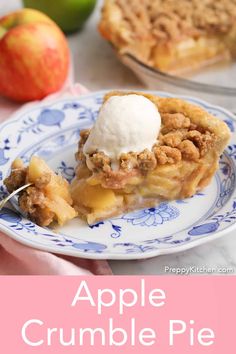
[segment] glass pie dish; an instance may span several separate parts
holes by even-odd
[[[236,114],[236,62],[227,62],[223,64],[216,64],[196,72],[190,75],[181,75],[177,76],[160,71],[143,63],[131,55],[127,54],[121,55],[117,53],[120,60],[133,71],[142,82],[150,89],[156,89],[168,92],[176,93],[189,96],[190,95],[204,99],[214,104],[222,106],[230,110]]]

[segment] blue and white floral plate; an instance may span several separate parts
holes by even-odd
[[[78,219],[72,221],[62,228],[55,230],[39,227],[24,217],[11,206],[0,211],[0,230],[16,240],[29,246],[52,252],[81,257],[101,259],[132,259],[145,258],[182,251],[225,235],[236,227],[236,195],[235,191],[236,155],[236,123],[232,114],[224,109],[190,97],[182,97],[189,101],[199,105],[226,122],[232,131],[232,140],[220,160],[220,167],[211,184],[205,189],[193,197],[185,200],[161,204],[155,208],[144,209],[101,222],[89,227],[86,223]],[[0,126],[0,198],[4,197],[6,192],[3,186],[3,179],[9,174],[11,163],[15,158],[20,157],[27,163],[33,154],[39,155],[46,160],[51,167],[61,173],[69,180],[73,179],[75,162],[74,157],[79,137],[80,130],[92,126],[95,120],[105,92],[97,92],[78,97],[71,96],[58,100],[54,99],[27,106],[22,110],[18,111],[12,118]],[[172,96],[162,92],[153,92],[161,96]]]

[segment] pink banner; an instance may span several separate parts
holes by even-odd
[[[116,353],[157,353],[194,354],[209,353],[220,354],[224,353],[231,354],[236,354],[235,326],[236,310],[235,302],[236,296],[236,286],[235,277],[129,277],[111,277],[0,277],[1,291],[0,314],[0,353],[19,354],[37,353],[41,354],[80,353]]]

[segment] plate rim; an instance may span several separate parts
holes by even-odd
[[[208,243],[212,241],[220,238],[232,231],[231,229],[235,229],[236,224],[230,226],[226,229],[221,231],[216,232],[213,237],[211,235],[200,238],[185,244],[174,247],[160,249],[156,249],[149,252],[137,253],[112,254],[98,253],[86,253],[79,250],[73,251],[72,250],[60,249],[54,250],[53,247],[48,246],[38,245],[36,248],[31,240],[25,241],[24,239],[20,241],[18,236],[15,236],[14,232],[11,232],[7,227],[4,232],[5,226],[0,224],[0,231],[11,237],[15,241],[19,242],[25,246],[38,250],[48,252],[55,254],[71,256],[81,258],[87,259],[102,260],[131,260],[146,259],[153,258],[159,256],[173,254],[189,250],[202,244]]]
[[[163,255],[173,254],[187,250],[208,242],[215,240],[232,232],[236,227],[236,223],[230,225],[225,230],[216,231],[212,234],[193,240],[190,242],[167,248],[157,248],[153,250],[144,252],[136,253],[86,253],[78,249],[74,250],[64,249],[54,249],[54,247],[49,245],[39,245],[35,246],[34,242],[30,240],[21,239],[19,235],[17,235],[3,224],[2,224],[0,219],[0,231],[11,237],[13,239],[28,247],[32,247],[39,250],[53,253],[90,259],[125,260],[132,260],[154,258],[152,257]],[[64,100],[75,99],[99,95],[102,95],[113,90],[101,90],[93,92],[89,92],[81,95],[68,94],[61,97],[56,97],[53,95],[46,98],[41,101],[37,101],[26,104],[11,115],[9,119],[0,124],[0,130],[10,123],[13,122],[26,112],[27,112],[29,108],[35,108],[36,109],[50,104],[56,104]],[[175,97],[193,102],[195,104],[199,104],[206,107],[216,109],[224,113],[233,120],[236,121],[235,115],[231,112],[223,107],[210,103],[197,97],[191,97],[193,96],[175,94],[163,91],[151,90],[143,90],[137,89],[136,92],[154,93],[154,94],[166,97]],[[226,204],[230,201],[234,200],[233,194]],[[119,91],[133,91],[126,89],[119,89]]]

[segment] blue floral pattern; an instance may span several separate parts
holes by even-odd
[[[189,247],[199,241],[203,242],[209,238],[214,239],[215,235],[226,231],[231,227],[236,225],[236,151],[235,122],[230,113],[223,109],[216,107],[193,98],[186,98],[192,102],[200,105],[212,113],[222,118],[229,126],[233,136],[230,144],[220,160],[220,168],[211,186],[193,197],[180,201],[174,201],[170,203],[162,203],[156,207],[137,211],[97,223],[89,227],[78,218],[73,225],[69,225],[56,232],[50,229],[40,227],[8,207],[0,211],[0,229],[19,240],[31,246],[38,247],[49,251],[94,258],[132,258],[147,257],[167,252],[171,249],[181,249]],[[27,163],[33,153],[44,158],[60,173],[70,181],[74,176],[74,154],[81,130],[92,126],[103,99],[104,92],[73,98],[65,99],[45,105],[36,105],[0,126],[0,133],[3,138],[0,142],[0,199],[5,198],[6,192],[2,180],[8,175],[11,163],[15,158],[20,157]],[[159,96],[172,96],[159,91]],[[189,222],[185,215],[191,216]],[[189,210],[195,211],[189,214]]]
[[[57,171],[66,179],[67,179],[68,183],[69,181],[70,183],[75,176],[75,171],[74,167],[70,166],[69,167],[65,161],[61,161],[60,165],[57,167]]]
[[[34,134],[38,134],[42,133],[42,129],[41,126],[49,127],[53,127],[57,126],[59,129],[61,126],[61,124],[65,117],[65,115],[63,111],[57,109],[53,109],[45,108],[40,113],[36,119],[36,121],[31,117],[26,118],[23,120],[23,124],[21,130],[20,128],[18,138],[16,143],[20,143],[23,135],[26,133],[32,132]]]
[[[4,186],[2,185],[0,185],[0,200],[4,199],[7,195],[8,194]]]
[[[136,211],[123,216],[123,219],[128,221],[127,222],[132,222],[132,225],[137,225],[149,227],[152,226],[157,226],[162,224],[167,221],[177,218],[179,214],[179,210],[175,207],[166,203],[161,203],[160,205],[154,208],[150,208]]]
[[[234,124],[233,124],[232,120],[228,119],[225,119],[224,121],[228,126],[231,132],[234,132],[235,130]]]
[[[236,182],[236,172],[235,165],[232,164],[232,160],[236,160],[236,145],[229,145],[226,150],[225,157],[225,159],[221,158],[220,161],[220,169],[224,177],[221,182],[220,186],[220,190],[218,198],[216,205],[218,207],[223,207],[224,205],[228,200],[232,194],[235,188]]]
[[[161,203],[158,207],[145,209],[140,210],[126,214],[120,217],[117,217],[113,219],[109,219],[89,226],[91,229],[109,225],[110,227],[110,237],[115,239],[121,237],[123,232],[124,226],[122,228],[122,220],[132,224],[134,226],[155,227],[173,219],[177,218],[179,214],[179,210],[174,206],[170,205],[167,203]]]
[[[6,139],[4,139],[2,148],[0,148],[0,166],[2,166],[6,164],[9,160],[10,159],[6,157],[6,152],[10,150],[11,148],[9,144],[10,142],[8,138]]]
[[[200,235],[212,233],[218,230],[219,227],[222,226],[222,223],[227,223],[231,224],[232,222],[236,221],[236,201],[234,201],[232,207],[232,209],[224,214],[219,214],[207,220],[207,222],[203,224],[195,226],[188,232],[189,235],[194,236],[198,236]]]
[[[178,204],[185,204],[189,203],[189,199],[198,197],[202,197],[205,196],[205,193],[201,192],[197,192],[194,196],[192,196],[189,198],[184,199],[180,199],[176,201]]]
[[[79,111],[78,119],[87,119],[93,121],[95,120],[98,112],[98,109],[94,109],[81,104],[81,102],[71,102],[64,104],[64,105],[62,109],[65,110],[75,110]]]
[[[71,131],[70,130],[62,134],[60,131],[51,138],[50,141],[46,140],[45,142],[39,142],[35,144],[28,149],[24,151],[24,153],[20,155],[24,162],[28,162],[30,159],[32,155],[38,155],[45,159],[46,159],[59,151],[59,152],[63,149],[68,147],[68,146],[77,144],[80,134],[80,129],[76,128]],[[66,173],[67,168],[66,166],[66,170],[62,165],[62,161],[61,161],[59,166],[57,167],[62,170],[60,171]],[[69,169],[74,167],[72,166],[68,166]]]

